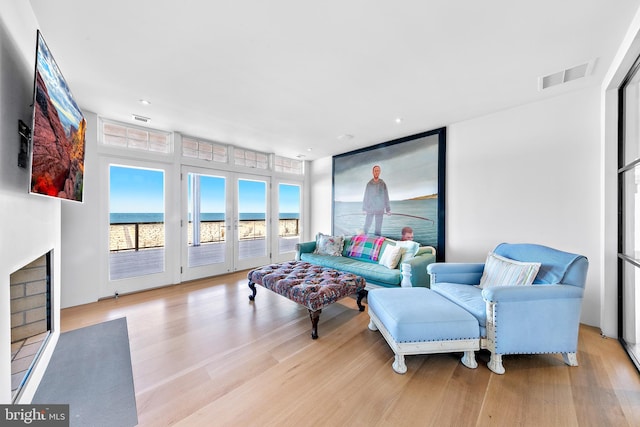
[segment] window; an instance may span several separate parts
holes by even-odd
[[[167,154],[171,153],[171,142],[170,133],[128,126],[104,120],[101,120],[102,127],[101,136],[101,141],[104,145],[135,150]]]
[[[301,187],[298,185],[279,183],[278,188],[278,213],[279,225],[278,248],[279,253],[295,252],[295,245],[300,243],[300,215],[301,193]]]
[[[227,163],[228,160],[227,147],[223,145],[217,144],[211,142],[203,141],[191,138],[182,138],[182,157],[194,158],[211,161],[219,163]]]
[[[619,113],[619,162],[618,166],[619,222],[618,260],[619,322],[619,337],[624,347],[636,365],[640,370],[640,219],[639,215],[640,209],[640,80],[640,59],[638,59],[625,79],[619,91],[621,109]]]
[[[290,173],[298,175],[303,175],[304,171],[303,167],[304,163],[302,160],[291,159],[279,156],[276,155],[274,159],[274,170],[277,172],[281,172]]]
[[[260,169],[268,169],[268,155],[266,154],[244,149],[236,148],[234,150],[234,164],[239,166],[243,166]]]
[[[110,218],[109,245],[109,279],[114,280],[164,272],[165,255],[164,186],[164,171],[116,165],[109,165],[109,214]]]

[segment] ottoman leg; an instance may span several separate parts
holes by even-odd
[[[312,325],[312,331],[311,335],[312,339],[317,339],[318,337],[318,333],[317,328],[320,315],[322,310],[313,311],[309,310],[309,313]]]
[[[250,288],[253,294],[249,295],[249,299],[250,301],[254,301],[257,291],[255,285],[252,281],[249,281],[248,285]]]
[[[475,356],[475,352],[473,351],[465,351],[461,361],[463,365],[469,368],[473,369],[477,368],[478,365]]]
[[[402,374],[406,373],[407,369],[404,358],[404,355],[395,353],[395,359],[392,365],[393,370],[397,373]]]
[[[365,307],[362,304],[362,299],[367,296],[367,292],[368,293],[366,290],[362,289],[363,290],[358,291],[357,296],[357,304],[360,312],[364,311]]]

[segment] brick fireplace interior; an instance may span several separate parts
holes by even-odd
[[[12,399],[15,399],[28,378],[51,331],[51,280],[50,267],[51,253],[48,252],[10,275],[11,337],[11,349]]]

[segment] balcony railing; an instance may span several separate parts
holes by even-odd
[[[109,240],[111,252],[157,248],[164,247],[165,241],[164,222],[143,222],[139,223],[124,223],[110,224],[110,236]],[[226,241],[226,221],[200,221],[200,244]],[[239,225],[239,231],[238,235],[240,240],[266,239],[266,222],[262,220],[240,220]],[[279,219],[279,237],[291,237],[299,235],[299,219]],[[193,245],[193,227],[190,221],[188,227],[188,244]]]

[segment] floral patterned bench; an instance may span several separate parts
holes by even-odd
[[[312,339],[318,339],[317,327],[320,314],[323,308],[349,295],[357,295],[357,304],[360,312],[365,311],[361,300],[366,294],[365,288],[366,282],[363,278],[351,273],[347,273],[301,261],[291,261],[278,264],[272,264],[251,270],[248,274],[249,286],[252,292],[249,298],[252,302],[256,298],[256,283],[307,308],[312,322]]]

